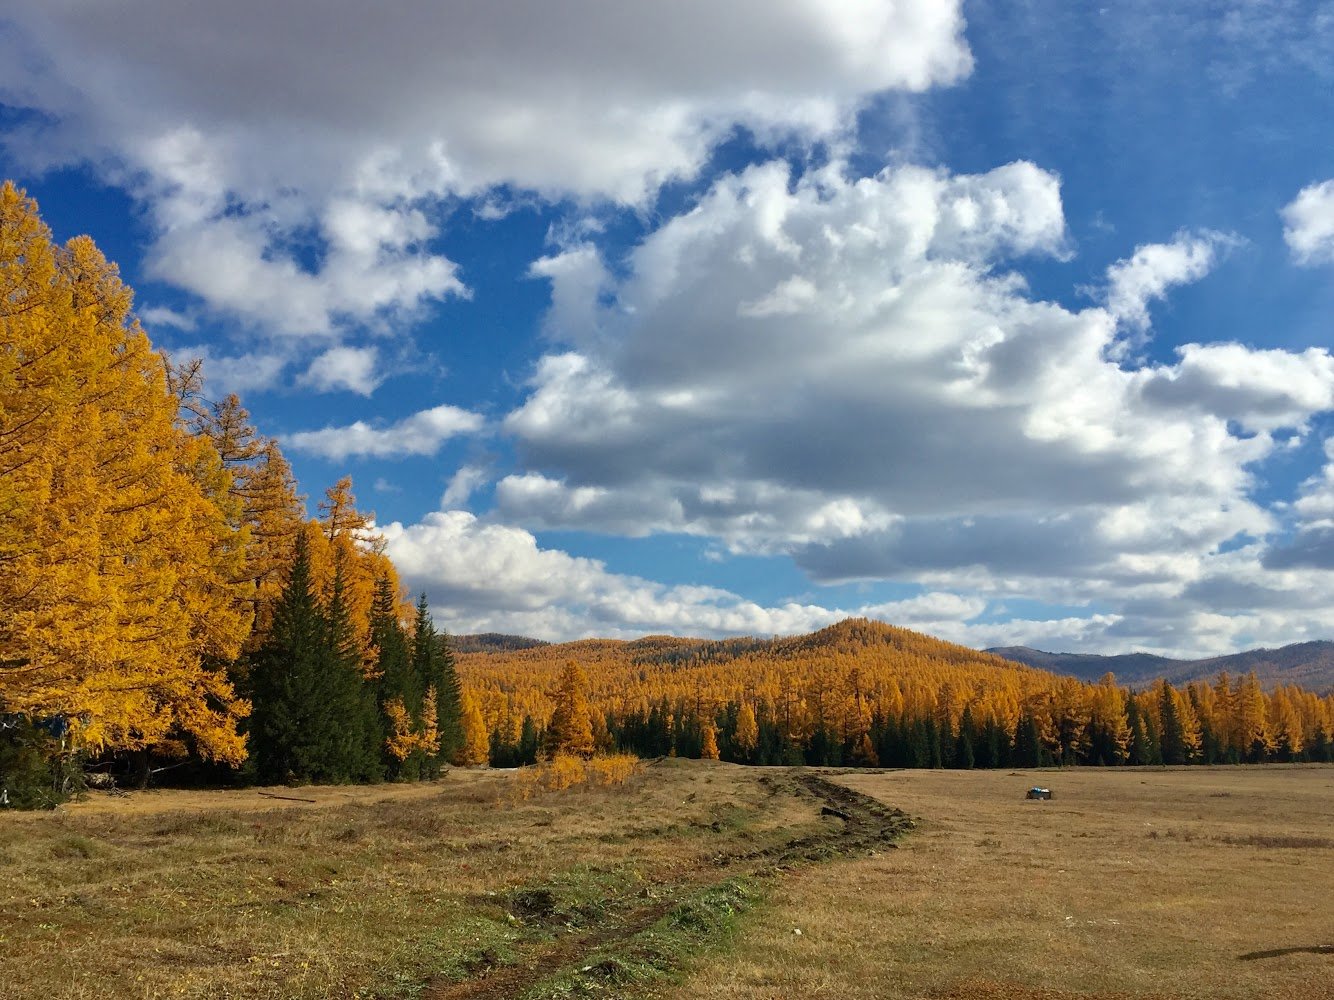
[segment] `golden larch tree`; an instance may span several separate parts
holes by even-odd
[[[749,701],[743,703],[739,709],[733,743],[742,761],[749,761],[757,746],[759,735],[756,715]]]
[[[462,717],[463,741],[454,763],[465,766],[487,764],[489,757],[489,738],[486,724],[476,697],[470,693],[465,693],[462,702]]]
[[[56,248],[33,203],[10,183],[0,190],[0,397],[0,702],[6,711],[73,719],[78,737],[93,748],[144,750],[185,735],[205,758],[237,762],[246,752],[235,723],[249,708],[232,690],[220,665],[237,654],[250,624],[234,589],[240,551],[228,512],[217,501],[226,492],[226,473],[208,441],[192,436],[179,419],[178,401],[168,389],[166,365],[130,314],[131,292],[86,236]]]
[[[717,740],[716,726],[710,721],[704,723],[702,731],[702,740],[700,758],[708,760],[718,760],[720,755]]]
[[[595,744],[588,694],[588,679],[577,663],[569,661],[563,670],[554,696],[555,706],[548,729],[546,753],[549,759],[560,753],[565,753],[588,758],[593,755]]]

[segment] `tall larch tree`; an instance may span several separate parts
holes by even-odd
[[[592,756],[595,746],[592,721],[588,698],[588,678],[576,662],[570,661],[564,669],[553,697],[555,706],[547,732],[548,742],[546,750],[548,758],[554,758],[557,754],[566,753],[587,758]]]
[[[735,733],[733,739],[733,743],[740,761],[748,763],[752,761],[759,742],[759,730],[755,712],[751,702],[747,701],[742,703],[738,713]]]
[[[700,758],[707,760],[718,760],[720,755],[717,739],[717,732],[715,724],[711,721],[705,721],[701,730]]]
[[[249,708],[234,692],[220,664],[236,655],[250,624],[229,591],[236,550],[233,525],[208,493],[223,483],[215,454],[187,432],[167,383],[166,366],[131,315],[131,293],[87,236],[56,248],[34,204],[10,183],[0,188],[0,357],[0,702],[6,711],[77,719],[76,737],[94,749],[143,750],[185,736],[209,759],[236,763],[246,752],[235,726]]]
[[[282,587],[297,534],[302,528],[306,517],[291,471],[276,442],[259,435],[236,394],[230,394],[217,403],[203,399],[201,370],[193,362],[176,370],[177,391],[192,412],[192,426],[211,441],[230,477],[230,493],[244,533],[244,558],[239,577],[248,585],[253,625],[247,646],[256,649],[266,637],[273,606]]]
[[[242,483],[245,521],[248,529],[245,575],[253,589],[254,622],[249,647],[257,647],[267,635],[297,535],[304,529],[304,510],[290,466],[275,441],[268,439],[256,461],[247,467]]]
[[[375,676],[377,655],[370,638],[371,611],[379,581],[387,580],[397,599],[402,600],[403,589],[395,566],[384,553],[384,538],[374,530],[374,514],[358,511],[350,477],[345,477],[326,491],[325,499],[319,505],[320,536],[312,539],[312,570],[319,591],[327,600],[336,567],[343,573],[346,605],[357,641],[363,652],[365,670],[368,676]],[[400,618],[413,614],[409,604],[400,609]]]
[[[1088,757],[1093,764],[1114,765],[1124,763],[1128,756],[1131,738],[1124,691],[1116,685],[1114,677],[1111,673],[1106,673],[1090,693],[1089,704],[1089,720]]]
[[[1266,701],[1256,673],[1252,670],[1241,681],[1235,695],[1235,718],[1234,737],[1241,759],[1251,762],[1258,762],[1267,758],[1274,750],[1273,735],[1268,722]]]
[[[462,719],[463,741],[456,761],[459,765],[468,766],[485,764],[489,761],[490,746],[488,729],[476,695],[470,692],[465,692],[462,703]]]

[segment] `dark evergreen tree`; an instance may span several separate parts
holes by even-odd
[[[762,765],[774,765],[783,763],[784,743],[781,730],[766,702],[757,715],[758,741],[753,762]]]
[[[516,755],[516,763],[520,766],[536,764],[540,750],[542,733],[531,715],[525,715],[521,725],[520,735]]]
[[[995,718],[988,718],[984,730],[981,753],[978,760],[978,767],[997,768],[1005,766],[1005,762],[1009,751],[1009,738],[1003,726]]]
[[[1074,765],[1086,762],[1083,753],[1087,747],[1086,736],[1087,728],[1080,720],[1069,714],[1061,713],[1057,723],[1057,736],[1056,763],[1060,765]]]
[[[252,704],[248,744],[259,781],[266,783],[310,780],[318,761],[327,749],[324,706],[317,701],[324,635],[324,626],[311,583],[308,543],[304,533],[298,533],[293,561],[286,583],[275,606],[272,627],[268,639],[255,654],[249,673]]]
[[[942,737],[941,728],[933,718],[928,718],[925,723],[925,739],[930,761],[928,767],[939,769],[944,767],[944,757],[942,747]]]
[[[805,758],[805,762],[813,766],[836,766],[841,764],[841,754],[838,742],[827,728],[822,724],[817,726],[808,741]]]
[[[693,709],[687,709],[683,701],[678,701],[676,709],[672,714],[673,718],[671,744],[677,757],[697,759],[701,756],[703,742],[702,725]]]
[[[1201,718],[1200,727],[1201,731],[1201,739],[1200,760],[1206,764],[1217,764],[1225,760],[1225,752],[1217,735],[1205,719]]]
[[[1139,766],[1156,763],[1153,747],[1148,732],[1147,722],[1134,699],[1127,700],[1127,721],[1130,734],[1130,741],[1128,751],[1128,763]]]
[[[971,769],[975,767],[974,738],[975,729],[970,707],[965,707],[961,720],[953,757],[952,766],[959,769]]]
[[[339,737],[333,757],[341,774],[339,781],[377,782],[383,780],[384,772],[381,762],[381,748],[385,737],[378,708],[375,685],[367,680],[363,671],[361,650],[345,597],[343,567],[340,561],[336,566],[332,598],[324,616],[323,671],[326,678],[325,686],[332,704],[337,706]]]
[[[1183,724],[1176,706],[1173,688],[1164,682],[1161,688],[1159,702],[1161,725],[1159,736],[1159,745],[1160,763],[1167,765],[1180,765],[1188,762],[1188,755]]]
[[[428,774],[427,755],[420,744],[425,728],[422,711],[427,685],[426,678],[418,674],[416,661],[411,654],[407,636],[398,618],[397,597],[388,578],[382,577],[376,583],[370,618],[370,643],[375,652],[375,665],[378,676],[377,697],[382,726],[387,737],[381,754],[385,772],[391,780],[418,780]]]
[[[954,757],[957,746],[957,736],[949,719],[947,717],[937,722],[937,744],[939,748],[939,767],[954,768]]]
[[[932,764],[934,733],[929,730],[925,720],[919,719],[910,724],[908,758],[908,766],[916,768],[930,768]]]
[[[265,782],[342,782],[375,778],[377,767],[365,758],[378,755],[378,743],[366,708],[375,709],[361,677],[358,657],[343,603],[341,569],[336,575],[333,601],[327,615],[321,612],[313,591],[307,542],[304,533],[298,534],[293,563],[287,581],[275,607],[271,634],[255,655],[251,672],[253,705],[250,738],[258,778]]]
[[[496,726],[492,731],[489,738],[488,766],[495,768],[511,768],[519,765],[517,745],[510,742],[500,726]]]
[[[1026,710],[1017,722],[1013,743],[1012,765],[1024,767],[1035,767],[1042,766],[1044,762],[1044,755],[1039,728],[1035,717]]]
[[[439,773],[442,764],[456,760],[462,750],[464,741],[462,718],[462,691],[455,667],[453,653],[448,634],[436,632],[424,592],[417,603],[411,651],[414,673],[421,679],[426,689],[435,691],[436,716],[435,723],[439,748],[435,757],[427,762],[427,773],[433,776]]]
[[[782,737],[780,758],[778,763],[789,766],[801,766],[806,764],[805,752],[800,741],[783,733]]]
[[[646,756],[652,757],[669,756],[673,748],[672,720],[670,706],[665,696],[651,706],[646,725],[647,730],[645,742],[648,750]]]

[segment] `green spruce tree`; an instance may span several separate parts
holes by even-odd
[[[1026,710],[1017,722],[1013,745],[1012,762],[1013,766],[1030,767],[1042,766],[1044,762],[1044,755],[1039,728],[1035,717]]]
[[[435,776],[443,764],[456,760],[463,748],[462,691],[455,667],[453,654],[447,633],[436,631],[424,592],[417,603],[411,652],[413,668],[418,677],[422,678],[427,689],[435,691],[436,715],[435,724],[439,749],[427,765],[428,774]]]
[[[1180,765],[1188,762],[1188,757],[1183,724],[1178,711],[1172,686],[1163,681],[1159,695],[1159,702],[1161,729],[1159,736],[1160,762],[1166,765]]]
[[[422,710],[428,684],[423,676],[418,673],[405,632],[398,618],[397,597],[387,577],[381,577],[376,583],[370,618],[370,643],[376,653],[375,666],[378,674],[377,697],[381,723],[386,735],[382,755],[384,770],[391,780],[413,781],[422,778],[427,770],[427,756],[421,744],[425,729]]]
[[[275,607],[271,634],[255,655],[251,672],[253,709],[249,739],[259,781],[274,783],[318,783],[369,780],[375,773],[364,765],[366,706],[357,653],[342,600],[341,570],[336,575],[333,600],[327,615],[315,599],[306,535],[300,532],[288,578]]]
[[[975,728],[970,707],[965,707],[961,720],[952,761],[952,766],[959,769],[973,769],[975,765],[974,743],[975,733]]]
[[[375,782],[383,780],[384,772],[380,757],[384,734],[377,706],[375,685],[366,679],[362,666],[362,655],[345,597],[345,580],[341,559],[336,566],[332,597],[324,618],[323,666],[329,700],[335,706],[339,736],[332,756],[337,763],[338,781]]]

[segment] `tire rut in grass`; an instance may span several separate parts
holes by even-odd
[[[521,888],[509,894],[512,907],[524,915],[526,924],[556,937],[516,942],[508,962],[486,952],[477,957],[467,980],[432,980],[425,993],[430,1000],[494,1000],[523,997],[563,972],[576,972],[586,977],[590,994],[617,983],[622,965],[616,955],[643,952],[642,937],[665,921],[688,931],[699,901],[711,894],[737,900],[744,896],[743,882],[777,876],[795,867],[895,847],[895,841],[916,825],[907,814],[817,774],[801,772],[761,777],[760,782],[773,797],[785,795],[811,800],[830,821],[819,832],[748,850],[724,850],[677,875],[672,883],[646,887],[635,894],[608,900],[604,907],[579,912],[578,926],[572,926],[548,887]],[[651,955],[647,963],[663,972],[663,955]]]

